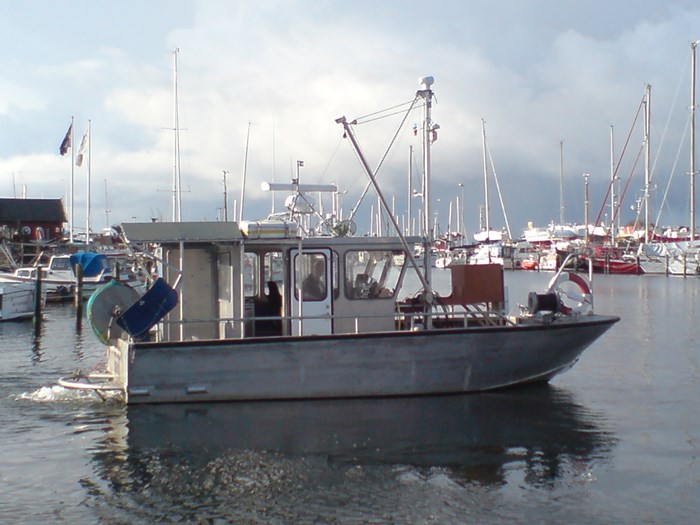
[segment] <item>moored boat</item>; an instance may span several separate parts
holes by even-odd
[[[60,301],[72,298],[78,282],[78,277],[75,272],[76,265],[80,265],[82,272],[82,288],[83,298],[87,298],[98,288],[116,277],[115,273],[111,267],[109,259],[106,255],[92,252],[80,252],[73,254],[57,254],[51,256],[46,266],[41,265],[21,267],[17,268],[10,272],[0,272],[0,283],[27,283],[35,287],[39,269],[41,268],[41,281],[42,289],[46,294],[48,301]],[[126,277],[127,282],[132,285],[137,285],[136,277],[126,272],[119,277]]]
[[[523,260],[520,265],[520,267],[524,270],[537,270],[538,268],[538,261],[533,258],[530,258]]]
[[[0,321],[6,321],[30,318],[35,314],[35,307],[36,287],[30,283],[0,283]],[[41,302],[45,301],[45,295],[42,295]]]

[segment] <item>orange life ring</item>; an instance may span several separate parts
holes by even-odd
[[[574,272],[565,271],[560,273],[550,281],[549,290],[557,293],[560,299],[561,306],[560,311],[564,314],[584,314],[591,313],[593,308],[593,302],[592,291],[589,280],[582,275]]]

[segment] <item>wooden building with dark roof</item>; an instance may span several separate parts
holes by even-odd
[[[62,239],[64,225],[67,221],[62,199],[28,199],[0,198],[0,231],[5,239],[23,242]]]

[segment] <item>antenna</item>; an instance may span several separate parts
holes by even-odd
[[[223,207],[223,218],[224,222],[228,222],[228,217],[227,194],[227,174],[230,173],[226,170],[223,170],[223,198],[224,202]]]

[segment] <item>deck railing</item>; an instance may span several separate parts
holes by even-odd
[[[453,307],[446,307],[439,310],[424,311],[416,308],[404,309],[398,308],[393,314],[385,316],[365,314],[341,315],[318,315],[290,316],[222,317],[205,319],[193,318],[181,320],[162,320],[160,324],[174,326],[204,324],[237,324],[244,327],[242,331],[244,338],[255,337],[255,322],[280,322],[284,328],[294,323],[299,323],[303,326],[304,322],[314,320],[342,321],[350,320],[355,329],[351,332],[346,331],[337,333],[361,333],[362,320],[375,320],[379,318],[390,318],[393,322],[393,331],[411,331],[424,330],[426,326],[431,326],[436,329],[457,328],[463,328],[473,326],[499,326],[512,323],[504,312],[471,308],[463,310],[458,310]],[[283,329],[281,335],[288,335],[287,330]]]

